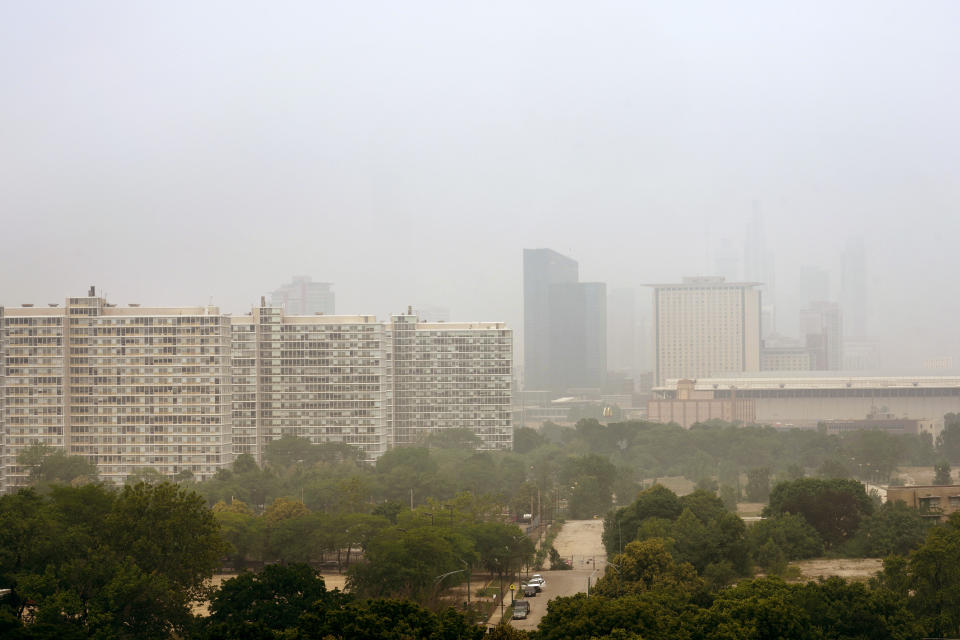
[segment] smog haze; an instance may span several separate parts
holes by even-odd
[[[825,270],[831,298],[839,295],[842,252],[852,239],[862,238],[866,262],[869,333],[881,342],[886,367],[917,368],[925,357],[960,356],[954,281],[960,262],[953,246],[960,231],[960,83],[960,5],[954,2],[658,3],[599,2],[137,3],[7,3],[0,7],[0,235],[0,305],[59,303],[95,284],[116,304],[214,304],[238,314],[296,273],[335,284],[338,312],[386,314],[414,305],[447,307],[453,319],[502,320],[521,328],[521,252],[524,247],[550,247],[579,261],[581,279],[650,294],[642,285],[713,273],[724,249],[741,258],[751,219],[758,215],[775,266],[777,314],[787,334],[794,330],[804,272]]]

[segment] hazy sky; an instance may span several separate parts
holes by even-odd
[[[776,264],[781,307],[790,309],[791,279],[805,264],[832,269],[838,286],[839,251],[851,234],[865,236],[869,265],[871,326],[902,360],[960,353],[957,334],[960,210],[960,3],[954,2],[515,2],[166,2],[2,2],[0,18],[0,304],[56,302],[96,284],[116,303],[215,304],[238,313],[294,273],[334,282],[339,311],[385,314],[410,304],[447,306],[455,319],[505,319],[520,326],[522,247],[551,247],[580,260],[582,278],[624,288],[713,271],[715,249],[726,236],[740,243],[754,201],[758,201]]]

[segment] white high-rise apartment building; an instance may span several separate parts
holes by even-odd
[[[281,308],[262,306],[247,316],[232,318],[234,379],[234,449],[236,454],[249,453],[259,460],[266,444],[287,434],[305,438],[315,443],[343,442],[360,448],[366,460],[373,461],[386,450],[388,443],[386,434],[384,368],[384,325],[371,316],[286,315]]]
[[[684,278],[683,283],[654,285],[655,378],[660,386],[668,379],[688,378],[693,379],[734,372],[760,371],[761,319],[761,297],[755,283],[726,282],[722,277]]]
[[[374,316],[290,315],[263,302],[247,316],[232,317],[213,307],[143,308],[136,305],[118,309],[90,290],[89,296],[68,299],[65,306],[0,308],[0,489],[10,491],[29,483],[29,470],[17,464],[17,456],[29,445],[45,444],[94,461],[103,480],[118,484],[149,468],[171,477],[187,470],[204,480],[245,452],[260,460],[265,445],[289,433],[316,442],[341,442],[360,448],[366,461],[374,461],[392,446],[421,444],[426,435],[447,429],[466,428],[478,435],[480,449],[512,449],[512,332],[501,322],[422,322],[410,312],[380,323]]]
[[[96,296],[92,288],[87,297],[68,298],[65,306],[7,308],[3,316],[2,340],[4,345],[2,476],[6,491],[28,483],[28,471],[17,464],[17,455],[32,444],[46,444],[86,458],[97,465],[102,479],[122,484],[128,476],[149,468],[170,476],[188,470],[198,479],[206,479],[232,460],[232,414],[229,317],[215,307],[119,308]]]
[[[512,406],[512,331],[500,322],[420,322],[415,314],[392,315],[388,337],[390,369],[390,429],[393,444],[399,446],[420,443],[425,436],[448,429],[470,429],[479,439],[482,450],[513,449]]]

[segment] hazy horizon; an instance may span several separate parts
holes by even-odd
[[[648,295],[642,284],[716,273],[716,255],[727,238],[738,253],[754,206],[762,213],[767,249],[775,253],[779,322],[794,326],[799,273],[808,266],[829,270],[833,299],[840,286],[840,253],[851,236],[865,239],[870,333],[881,341],[888,368],[916,368],[926,358],[960,355],[960,336],[954,326],[960,303],[949,293],[960,259],[950,246],[960,228],[959,42],[954,34],[960,11],[957,3],[815,2],[789,7],[762,3],[495,2],[464,6],[440,2],[320,3],[7,3],[0,8],[0,70],[5,80],[0,108],[0,213],[0,305],[61,303],[95,284],[113,303],[157,305],[214,304],[238,314],[296,274],[334,283],[338,312],[386,314],[424,305],[448,307],[452,319],[504,320],[521,330],[521,249],[547,246],[579,261],[581,278]]]

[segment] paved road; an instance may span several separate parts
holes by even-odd
[[[573,595],[587,590],[588,579],[593,585],[606,563],[606,557],[601,541],[601,536],[603,527],[602,520],[584,520],[580,521],[567,521],[554,542],[554,546],[563,557],[574,559],[574,569],[566,571],[540,571],[547,583],[542,592],[531,599],[531,612],[527,619],[510,621],[515,628],[530,630],[535,629],[546,612],[548,601],[553,598]]]

